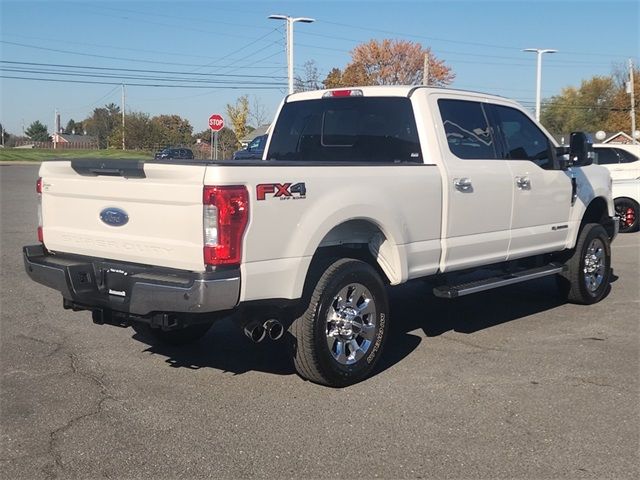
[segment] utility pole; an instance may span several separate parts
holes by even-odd
[[[423,85],[428,86],[429,84],[429,64],[428,53],[424,53],[423,77],[423,82],[422,80]]]
[[[122,87],[122,149],[124,152],[125,148],[125,86],[123,82]]]
[[[634,144],[638,143],[638,139],[635,136],[636,131],[635,110],[634,82],[633,73],[633,64],[632,59],[629,59],[629,81],[627,91],[630,94],[631,106],[630,114],[631,118],[631,131],[632,143]]]
[[[54,128],[53,126],[54,133],[52,137],[53,142],[53,147],[55,150],[57,146],[57,142],[56,140],[58,137],[59,132],[60,134],[59,121],[59,115],[57,107],[55,110],[54,117]]]

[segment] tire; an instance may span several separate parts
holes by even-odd
[[[204,336],[211,327],[211,323],[204,323],[196,324],[173,330],[163,330],[160,328],[153,328],[148,324],[140,322],[135,322],[130,324],[135,332],[151,344],[161,344],[178,346],[195,342]]]
[[[602,300],[610,288],[611,266],[611,257],[610,240],[603,225],[591,223],[583,226],[579,234],[574,253],[566,263],[567,269],[559,279],[560,290],[569,302],[579,304],[593,304]]]
[[[638,203],[632,199],[624,197],[614,199],[615,210],[620,219],[619,230],[620,233],[625,233],[634,232],[638,230],[640,226],[640,221],[638,217],[639,213],[639,207]]]
[[[305,311],[293,321],[290,330],[293,341],[293,361],[299,375],[312,382],[333,387],[344,387],[365,379],[373,370],[382,352],[388,329],[388,298],[383,280],[373,267],[359,260],[349,259],[339,259],[330,264],[322,273],[316,283],[309,286],[310,294],[304,296],[309,302]]]

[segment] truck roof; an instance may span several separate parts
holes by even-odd
[[[359,86],[319,90],[296,93],[290,95],[286,98],[286,102],[317,99],[322,98],[328,92],[336,91],[355,90],[361,91],[363,96],[367,97],[387,97],[391,96],[408,97],[417,89],[427,89],[432,92],[437,93],[461,93],[486,99],[491,98],[499,99],[503,101],[508,100],[504,97],[492,94],[471,91],[467,90],[438,87],[417,86],[415,85],[401,86],[392,85],[388,86]]]

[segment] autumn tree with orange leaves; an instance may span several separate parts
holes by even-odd
[[[373,40],[355,47],[351,54],[352,58],[350,63],[342,70],[338,68],[333,68],[323,82],[325,88],[338,88],[348,86],[387,85],[420,85],[423,81],[424,56],[428,56],[429,69],[428,84],[432,86],[444,86],[450,84],[456,76],[449,67],[432,53],[430,48],[424,48],[421,44],[409,41],[385,39],[381,41]]]

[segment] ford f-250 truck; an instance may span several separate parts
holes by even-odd
[[[48,161],[42,164],[36,190],[40,198],[39,244],[24,247],[25,268],[32,279],[62,292],[64,308],[92,311],[95,323],[129,325],[151,340],[180,343],[201,338],[215,320],[232,315],[253,341],[286,335],[296,369],[302,377],[321,384],[343,386],[362,380],[376,367],[391,323],[386,287],[429,276],[435,296],[451,298],[549,275],[557,276],[560,290],[569,301],[587,304],[598,302],[608,293],[610,276],[610,243],[617,233],[609,172],[592,163],[592,147],[585,134],[573,133],[570,147],[562,147],[515,102],[497,96],[427,87],[367,87],[292,94],[282,101],[262,161],[212,162],[105,160]]]

